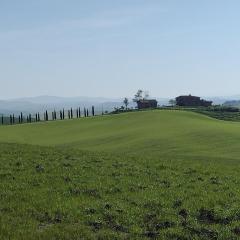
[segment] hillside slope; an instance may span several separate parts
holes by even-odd
[[[159,111],[136,112],[117,115],[112,115],[76,120],[49,122],[0,127],[0,142],[20,143],[27,144],[49,146],[68,146],[88,150],[141,153],[140,152],[164,153],[205,154],[209,156],[212,154],[221,156],[226,155],[231,151],[231,157],[238,157],[240,152],[239,148],[240,144],[240,124],[215,120],[196,113],[180,111]]]
[[[240,195],[239,187],[240,181],[240,124],[215,120],[202,115],[189,112],[171,111],[150,111],[91,118],[85,119],[0,127],[0,239],[105,239],[181,239],[238,239],[240,235],[240,213],[239,209]]]

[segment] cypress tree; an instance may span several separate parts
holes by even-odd
[[[68,110],[68,117],[70,120],[70,110]]]
[[[57,119],[57,113],[54,109],[54,115],[56,121]]]
[[[86,117],[86,110],[84,106],[84,117]]]
[[[38,117],[36,112],[35,117],[35,122],[38,122]]]
[[[79,118],[81,118],[81,110],[79,106]]]
[[[56,121],[56,113],[55,108],[52,114],[54,116],[52,117],[54,121],[55,119]]]
[[[12,115],[10,115],[10,124],[12,124]]]
[[[77,118],[79,118],[78,110],[77,108],[76,113]]]
[[[4,123],[4,116],[2,114],[2,119],[1,120],[3,126]]]
[[[46,109],[46,120],[47,122],[49,118],[48,117],[48,113]]]
[[[60,118],[62,121],[62,111],[60,109]]]
[[[95,116],[95,110],[93,105],[92,108],[92,116]]]
[[[32,122],[32,118],[30,113],[29,115],[29,120],[30,124]]]
[[[40,115],[38,111],[38,122],[40,122]]]
[[[89,112],[87,108],[87,118],[89,116]]]
[[[70,111],[71,117],[72,120],[73,118],[73,112],[72,107]]]
[[[62,115],[63,121],[65,118],[65,111],[63,107],[63,111]]]
[[[21,123],[23,123],[23,115],[21,111],[21,117],[20,115]]]
[[[27,124],[29,121],[29,117],[27,115]]]
[[[12,120],[13,124],[15,124],[15,117],[13,113],[13,120],[12,118],[13,122]]]

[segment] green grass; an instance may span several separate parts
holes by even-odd
[[[235,112],[219,111],[211,111],[201,110],[197,110],[195,111],[206,115],[210,117],[222,120],[229,121],[233,121],[240,122],[240,112]]]
[[[196,113],[180,111],[161,111],[157,110],[104,116],[85,119],[30,124],[0,127],[0,239],[237,239],[240,235],[240,212],[239,208],[240,194],[239,188],[240,180],[240,124],[213,119]]]

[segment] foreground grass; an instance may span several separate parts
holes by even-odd
[[[240,181],[239,140],[240,125],[214,120],[197,114],[181,112],[156,112],[138,113],[76,121],[7,127],[0,129],[1,138],[15,143],[0,143],[0,239],[238,239],[240,235],[239,185]],[[63,132],[71,133],[73,142],[69,136],[61,137]],[[32,145],[23,145],[27,138]]]
[[[27,146],[12,144],[1,144],[0,157],[0,190],[0,239],[147,239],[151,238],[168,239],[236,239],[240,232],[240,215],[239,204],[240,198],[239,187],[240,179],[239,174],[240,164],[230,162],[227,167],[223,161],[216,163],[216,159],[199,159],[194,161],[180,156],[172,156],[155,158],[94,153],[75,150],[62,150],[54,148]]]

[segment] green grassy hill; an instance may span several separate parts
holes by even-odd
[[[220,121],[190,112],[178,111],[148,111],[146,112],[139,112],[116,115],[112,115],[76,120],[49,122],[0,127],[0,142],[7,142],[48,146],[66,146],[75,147],[80,149],[116,152],[141,152],[145,151],[162,153],[172,151],[186,154],[186,151],[192,151],[189,153],[198,155],[203,152],[216,155],[229,154],[229,150],[238,157],[238,152],[240,137],[240,124],[236,123]]]
[[[0,239],[237,239],[240,235],[239,185],[240,181],[240,124],[213,119],[196,113],[180,111],[161,111],[157,110],[104,116],[74,120],[39,123],[0,127]]]

